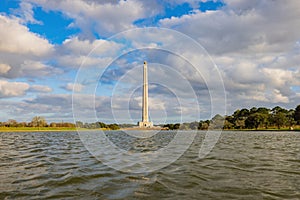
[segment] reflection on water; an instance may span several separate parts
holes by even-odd
[[[140,174],[129,174],[117,171],[102,164],[89,154],[82,144],[76,132],[44,132],[42,133],[0,133],[0,199],[107,199],[231,199],[300,199],[300,133],[294,132],[224,132],[212,152],[204,159],[198,160],[198,154],[204,134],[200,133],[196,136],[194,143],[182,157],[171,165],[156,172]],[[115,132],[106,132],[107,136],[119,146],[129,151],[146,151],[150,148],[155,149],[165,146],[175,135],[171,132],[166,132],[150,139],[136,138]]]

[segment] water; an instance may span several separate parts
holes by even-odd
[[[81,142],[76,132],[42,132],[28,133],[0,133],[0,199],[300,199],[300,132],[224,132],[212,152],[204,159],[197,159],[198,152],[205,133],[198,133],[194,142],[185,154],[171,165],[155,172],[140,174],[130,174],[114,170],[104,165],[89,154]],[[140,138],[136,140],[129,136],[126,144],[126,136],[117,132],[111,132],[106,134],[115,142],[122,141],[124,148],[142,152],[148,149],[150,143],[151,148],[161,147],[175,136],[173,132],[164,132],[165,136],[160,135],[160,140],[144,139]],[[144,145],[137,145],[140,141]]]

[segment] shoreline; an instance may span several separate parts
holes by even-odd
[[[130,127],[124,128],[120,128],[120,130],[125,130],[123,131],[130,130],[144,130],[142,131],[146,130],[144,131],[151,130],[168,130],[162,127],[157,127],[159,126],[156,127],[154,126],[150,128],[141,128],[137,126],[135,127]]]
[[[17,128],[15,127],[11,128],[5,127],[6,128],[0,127],[0,132],[61,132],[66,131],[70,132],[81,131],[88,131],[105,130],[109,130],[107,129],[85,129],[79,128],[81,129],[73,128],[55,128],[43,127],[39,129],[40,128],[30,127],[21,127]]]
[[[81,129],[73,128],[55,128],[43,127],[39,128],[33,127],[0,127],[0,132],[61,132],[66,131],[70,132],[81,131],[95,131],[99,130],[106,131],[114,131],[110,129],[89,129],[79,128]],[[266,131],[277,132],[284,131],[299,132],[300,128],[296,128],[292,130],[288,128],[284,128],[280,129],[232,129],[223,129],[222,131],[226,132],[231,131],[244,131],[257,132]],[[129,127],[131,128],[122,128],[117,130],[122,131],[138,131],[140,130],[145,131],[150,130],[171,131],[173,130],[168,130],[161,127],[145,128],[133,127]],[[175,130],[173,131],[188,131],[190,130],[188,129],[186,130],[173,129]],[[206,130],[194,130],[190,129],[192,132],[193,131],[208,131]],[[217,129],[215,130],[219,130],[221,129]]]

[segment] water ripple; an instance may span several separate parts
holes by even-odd
[[[117,171],[104,165],[89,154],[82,144],[77,134],[73,132],[46,132],[36,133],[25,132],[23,133],[0,133],[0,199],[146,199],[300,199],[300,134],[293,132],[224,132],[212,152],[205,159],[198,159],[198,152],[204,137],[204,133],[199,133],[188,151],[179,159],[167,167],[156,172],[144,174],[129,174]],[[174,136],[174,132],[164,132],[150,138],[136,138],[115,132],[106,132],[107,136],[121,148],[134,152],[143,152],[154,151],[167,145]],[[116,155],[111,155],[107,152],[113,160]]]

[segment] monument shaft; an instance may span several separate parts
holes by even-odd
[[[148,80],[147,67],[147,63],[145,60],[143,70],[143,88],[142,105],[142,121],[138,123],[139,127],[142,128],[152,128],[154,123],[150,122],[149,121],[148,115],[149,117],[148,110]]]
[[[142,121],[144,122],[148,122],[148,85],[147,64],[148,63],[144,62],[143,73],[143,103],[142,107],[143,105],[142,114]]]

